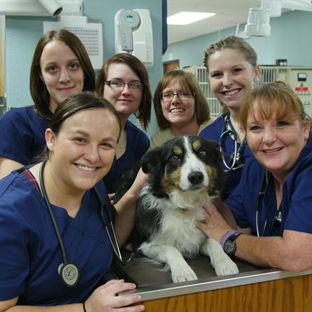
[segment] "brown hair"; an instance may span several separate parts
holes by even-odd
[[[244,39],[234,36],[229,36],[215,43],[211,44],[209,48],[204,52],[204,58],[203,62],[209,73],[209,68],[208,63],[209,57],[216,52],[219,51],[226,49],[232,49],[240,51],[245,57],[246,61],[247,61],[254,67],[258,66],[257,65],[257,56],[256,52],[252,46],[247,43]]]
[[[51,117],[47,112],[49,107],[50,95],[41,78],[41,72],[40,61],[43,50],[48,43],[54,40],[62,41],[71,49],[78,59],[82,67],[85,79],[84,82],[83,91],[94,91],[95,87],[95,73],[91,61],[83,44],[77,36],[70,32],[64,29],[59,30],[53,30],[46,33],[39,39],[33,57],[30,70],[30,91],[34,104],[35,108],[39,115],[46,119],[50,119]]]
[[[164,74],[158,83],[158,84],[154,93],[154,107],[158,126],[160,130],[163,130],[170,127],[170,123],[164,116],[162,112],[160,95],[164,89],[174,81],[176,81],[186,90],[184,91],[189,91],[195,94],[195,111],[196,119],[199,126],[206,121],[210,120],[210,112],[208,103],[202,90],[196,78],[192,73],[179,69],[175,69]]]
[[[240,123],[243,129],[247,132],[247,117],[255,113],[255,109],[259,110],[261,115],[266,119],[274,115],[277,120],[285,120],[291,122],[298,120],[304,120],[306,116],[302,102],[296,94],[283,82],[275,82],[271,83],[268,83],[260,87],[254,89],[249,92],[244,99],[241,105],[239,115]]]
[[[98,95],[103,96],[104,87],[104,83],[106,82],[110,65],[116,63],[120,63],[124,64],[128,66],[133,70],[140,80],[143,85],[142,98],[139,108],[138,112],[134,115],[138,118],[144,129],[147,129],[150,121],[151,116],[152,96],[149,83],[149,78],[147,70],[143,63],[136,57],[129,53],[118,53],[110,58],[103,64],[96,82],[95,90]]]
[[[76,114],[83,111],[92,109],[101,108],[109,111],[115,118],[120,130],[118,140],[121,132],[121,122],[118,113],[110,102],[102,97],[95,94],[93,92],[83,91],[84,92],[77,93],[70,96],[63,101],[61,105],[58,105],[56,109],[49,122],[49,127],[53,132],[57,136],[61,130],[63,123],[70,117]],[[36,162],[43,161],[47,160],[50,155],[50,151],[46,145],[44,151],[44,152],[36,157]]]

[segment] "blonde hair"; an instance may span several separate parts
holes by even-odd
[[[239,51],[244,57],[247,62],[254,68],[258,67],[257,60],[257,54],[253,47],[249,44],[243,39],[235,36],[229,36],[215,43],[211,44],[209,48],[205,51],[203,63],[209,74],[209,64],[208,66],[209,57],[215,53],[215,52],[220,51],[227,49],[231,49]],[[222,109],[222,113],[226,113],[230,110],[221,102]]]
[[[245,57],[246,61],[247,61],[254,67],[258,66],[257,65],[257,54],[253,47],[249,44],[243,39],[235,36],[229,36],[217,42],[210,45],[208,49],[204,52],[204,58],[203,62],[209,73],[209,68],[208,63],[209,57],[215,53],[215,52],[220,51],[226,49],[232,49],[240,51]]]

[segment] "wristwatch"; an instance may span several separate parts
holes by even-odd
[[[229,255],[234,255],[236,251],[236,240],[239,235],[243,234],[236,231],[234,232],[233,230],[234,234],[233,232],[229,237],[228,236],[222,245],[223,247],[224,252]]]

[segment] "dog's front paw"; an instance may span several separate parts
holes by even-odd
[[[237,265],[228,257],[224,257],[222,260],[215,264],[214,268],[217,276],[223,276],[228,275],[240,273],[239,272]]]
[[[182,266],[171,268],[171,273],[172,279],[174,283],[197,280],[197,277],[195,273],[191,268],[191,267],[187,265],[182,267]]]

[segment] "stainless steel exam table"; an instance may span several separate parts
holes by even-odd
[[[147,312],[247,312],[312,312],[312,269],[304,272],[296,273],[273,269],[267,269],[259,268],[245,262],[235,260],[241,273],[222,277],[217,277],[207,257],[202,256],[188,262],[199,278],[197,281],[178,283],[172,283],[170,272],[162,271],[163,266],[152,263],[140,258],[134,258],[131,262],[124,266],[115,261],[113,270],[117,277],[136,283],[138,288],[134,291],[126,292],[119,295],[128,296],[135,293],[141,296]],[[130,254],[123,251],[123,255],[126,259]]]

